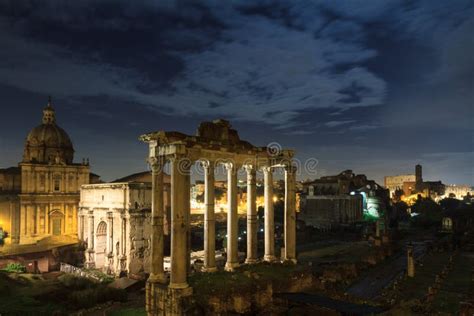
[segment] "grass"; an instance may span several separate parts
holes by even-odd
[[[434,284],[436,274],[440,273],[445,265],[448,261],[450,253],[445,252],[440,253],[432,253],[426,256],[423,261],[423,266],[417,266],[415,272],[415,277],[411,278],[406,278],[402,285],[403,289],[400,297],[404,300],[409,300],[415,298],[420,299],[426,295],[428,290],[428,287]]]
[[[474,257],[461,253],[456,256],[453,263],[453,268],[444,281],[437,295],[436,295],[432,305],[433,309],[442,312],[457,314],[459,313],[459,303],[466,298],[468,293],[469,293],[471,280],[470,276],[472,267],[474,266]]]
[[[0,312],[9,315],[25,315],[36,314],[40,315],[63,314],[67,312],[84,308],[88,308],[100,303],[108,301],[124,301],[126,298],[126,292],[122,290],[114,289],[87,279],[68,275],[63,275],[56,279],[51,279],[45,280],[37,275],[10,273],[0,272]]]
[[[371,248],[365,240],[360,242],[349,242],[332,245],[313,250],[306,251],[299,253],[298,260],[302,262],[306,262],[314,260],[320,261],[345,262],[350,263],[359,262],[367,255],[371,252]]]
[[[146,316],[147,314],[144,306],[141,308],[126,308],[119,310],[112,311],[112,312],[106,315],[110,316]]]
[[[277,263],[274,264],[263,263],[254,265],[246,265],[239,268],[234,272],[219,271],[212,273],[198,273],[190,276],[188,280],[193,289],[195,297],[199,301],[206,301],[210,296],[231,297],[236,294],[249,294],[254,293],[260,288],[265,287],[270,281],[277,287],[288,283],[292,276],[307,272],[305,267],[298,265],[288,265]]]

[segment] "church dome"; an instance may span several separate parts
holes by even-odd
[[[55,113],[50,100],[43,112],[43,117],[42,124],[32,129],[27,136],[25,144],[23,162],[34,163],[46,163],[67,164],[71,164],[73,160],[74,151],[72,143],[67,133],[60,127],[56,124],[55,117]]]

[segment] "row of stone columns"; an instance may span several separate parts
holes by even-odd
[[[170,288],[178,289],[187,287],[187,274],[189,263],[189,221],[190,205],[189,196],[190,184],[190,165],[188,160],[183,157],[178,156],[170,159],[171,182],[171,263]],[[165,283],[165,278],[163,264],[163,217],[164,213],[163,192],[163,168],[165,161],[161,158],[151,158],[153,188],[152,200],[151,272],[149,282]],[[205,178],[204,249],[204,270],[211,272],[216,270],[215,255],[215,223],[214,188],[215,178],[214,173],[215,163],[211,161],[206,161],[201,163],[204,169]],[[228,208],[227,213],[227,260],[224,268],[229,271],[239,266],[238,253],[238,242],[237,177],[238,166],[234,163],[226,163]],[[282,259],[296,262],[295,249],[295,214],[296,208],[294,167],[285,166],[285,248]],[[257,259],[257,235],[258,227],[256,203],[256,168],[248,164],[245,168],[247,172],[247,263],[255,263]],[[264,167],[265,205],[265,248],[264,261],[276,261],[275,253],[273,195],[273,167]]]

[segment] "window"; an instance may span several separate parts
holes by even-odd
[[[60,181],[59,179],[55,179],[54,182],[54,191],[60,191]]]

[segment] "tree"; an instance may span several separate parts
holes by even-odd
[[[427,227],[440,224],[443,217],[443,211],[441,206],[430,198],[423,198],[420,196],[415,203],[411,208],[412,212],[418,214],[415,218],[415,222]]]
[[[459,200],[452,198],[445,198],[440,201],[439,202],[440,206],[442,207],[444,211],[454,210],[459,208],[461,206],[462,202]]]

